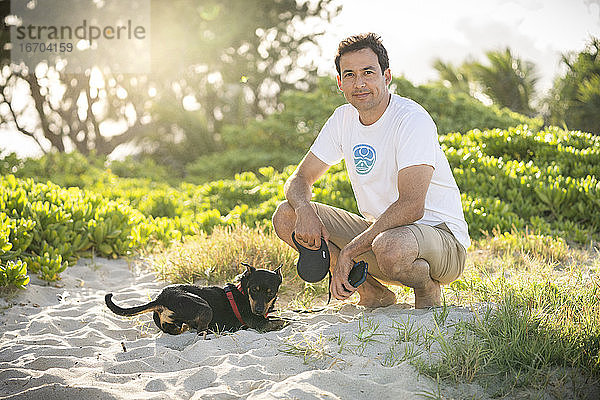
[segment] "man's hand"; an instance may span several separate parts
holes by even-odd
[[[328,242],[329,238],[329,233],[313,208],[308,202],[296,209],[295,238],[302,246],[313,249],[318,249],[321,245],[321,236]]]
[[[349,275],[354,263],[348,253],[343,248],[340,253],[336,264],[333,271],[330,290],[332,294],[336,299],[343,300],[349,297],[357,289],[351,285],[348,280]]]

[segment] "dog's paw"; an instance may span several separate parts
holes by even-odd
[[[289,321],[277,318],[273,318],[268,320],[268,321],[263,329],[263,331],[270,331],[279,330],[283,328],[288,325],[289,325]]]

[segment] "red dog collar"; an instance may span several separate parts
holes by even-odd
[[[244,326],[247,324],[243,321],[243,320],[236,303],[234,299],[233,295],[229,286],[226,286],[224,289],[226,293],[226,295],[230,303],[232,309],[236,317],[240,323]],[[239,290],[242,294],[244,293],[240,283],[237,287],[238,292]]]

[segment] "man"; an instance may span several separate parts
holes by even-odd
[[[295,249],[291,236],[293,230],[300,245],[310,248],[320,248],[321,238],[327,241],[331,256],[332,280],[330,290],[336,299],[346,299],[356,290],[360,296],[359,304],[371,307],[387,306],[396,303],[395,294],[380,282],[413,287],[416,309],[440,305],[441,284],[448,284],[460,276],[464,268],[466,249],[471,245],[462,210],[459,191],[446,158],[438,142],[436,126],[427,112],[414,101],[390,93],[388,87],[392,79],[387,53],[379,36],[371,33],[350,37],[341,42],[335,59],[338,86],[349,103],[339,107],[325,124],[309,151],[285,184],[284,190],[287,201],[281,203],[273,216],[274,229],[279,237]],[[310,201],[312,184],[343,157],[346,164],[359,209],[364,218],[339,209]],[[365,260],[369,268],[368,280],[356,289],[347,280],[354,261]]]

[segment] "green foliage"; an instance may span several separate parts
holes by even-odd
[[[558,125],[567,125],[569,129],[580,130],[600,134],[600,86],[600,39],[592,37],[585,50],[576,55],[572,54],[563,55],[562,62],[568,69],[565,75],[557,79],[551,92],[546,101],[548,106],[548,115],[546,116],[548,123]]]
[[[23,160],[18,159],[15,154],[9,154],[3,157],[0,166],[0,171],[1,175],[12,174],[20,178],[35,177],[40,182],[51,181],[59,186],[68,187],[75,186],[80,187],[84,187],[92,183],[97,175],[103,171],[105,162],[105,158],[92,155],[85,156],[77,152],[66,153],[51,152],[39,158],[30,158]]]
[[[416,87],[406,79],[396,77],[393,81],[396,93],[414,100],[424,107],[431,115],[437,126],[440,135],[452,132],[464,132],[474,129],[492,129],[497,128],[504,129],[526,123],[533,131],[541,128],[543,121],[538,118],[530,118],[504,108],[500,108],[494,105],[487,106],[469,95],[443,87],[432,85],[423,85]]]
[[[38,273],[45,279],[57,279],[61,271],[83,254],[94,252],[108,258],[131,254],[141,247],[180,241],[185,237],[203,231],[209,234],[215,227],[246,225],[252,227],[268,224],[279,202],[284,200],[283,184],[293,171],[292,165],[278,172],[272,167],[259,168],[257,172],[243,172],[230,179],[222,179],[199,185],[184,183],[174,186],[144,178],[120,178],[107,169],[89,169],[78,176],[78,184],[85,185],[84,189],[74,187],[66,189],[51,183],[37,183],[30,179],[22,180],[8,174],[0,180],[0,247],[4,250],[0,258],[4,261],[20,259],[26,262],[31,272]],[[541,236],[561,236],[569,243],[585,244],[600,239],[600,185],[600,140],[594,135],[551,128],[537,132],[523,125],[515,128],[482,131],[477,130],[440,136],[440,141],[461,191],[463,208],[472,238],[477,239],[495,231],[496,235],[527,229]],[[314,184],[314,200],[335,206],[357,213],[357,204],[344,165],[340,162]],[[21,174],[28,170],[26,166],[20,166]]]
[[[0,288],[5,287],[10,287],[25,288],[30,279],[27,273],[27,263],[20,260],[14,261],[10,260],[19,256],[24,248],[26,248],[31,241],[31,236],[30,231],[32,227],[33,223],[21,219],[17,220],[11,219],[5,212],[0,212]]]
[[[159,164],[151,158],[146,157],[139,158],[130,156],[122,160],[117,160],[110,162],[109,167],[110,171],[119,177],[130,178],[143,178],[158,182],[174,182],[173,177],[173,171],[171,171],[163,164]]]
[[[505,107],[516,112],[526,115],[533,115],[534,111],[531,107],[530,103],[535,93],[535,85],[537,81],[537,75],[535,66],[532,62],[526,61],[514,56],[508,47],[503,51],[493,51],[485,52],[489,65],[476,62],[465,65],[475,80],[482,86],[483,93],[490,97],[494,103],[500,107]]]
[[[245,149],[250,148],[263,148],[267,145],[269,149],[289,149],[304,154],[315,138],[323,125],[336,108],[346,102],[337,88],[335,81],[329,78],[321,78],[316,88],[310,92],[298,91],[288,91],[282,95],[283,111],[273,114],[261,121],[254,121],[246,126],[231,126],[223,131],[223,140],[229,148]]]
[[[5,287],[14,287],[24,289],[30,280],[29,276],[27,274],[27,264],[20,260],[15,261],[17,262],[9,261],[5,264],[0,262],[0,288]]]
[[[520,231],[512,230],[514,231],[501,233],[493,231],[494,235],[487,237],[488,248],[495,254],[504,253],[523,255],[529,256],[546,263],[556,263],[554,262],[566,263],[570,256],[569,247],[563,238],[530,233],[526,230],[524,234]]]
[[[75,188],[65,189],[49,182],[47,184],[37,183],[30,179],[26,180],[17,179],[12,174],[0,178],[0,260],[5,261],[19,259],[25,261],[31,272],[38,273],[43,280],[58,280],[60,273],[79,257],[91,250],[105,257],[115,257],[128,255],[141,246],[150,244],[154,241],[168,242],[181,239],[181,224],[177,217],[167,220],[145,216],[122,200],[109,200],[97,194]]]
[[[576,242],[584,243],[596,237],[600,227],[600,185],[596,177],[599,172],[600,143],[594,135],[551,128],[535,133],[525,127],[518,127],[504,130],[479,131],[475,130],[462,134],[451,134],[441,138],[441,144],[454,170],[454,175],[463,195],[463,204],[471,234],[477,237],[479,231],[492,231],[497,225],[502,232],[509,231],[511,226],[522,229],[527,225],[545,234],[563,235]]]
[[[284,149],[275,152],[270,146],[261,148],[255,145],[255,147],[239,148],[234,148],[205,156],[201,156],[191,163],[186,166],[186,182],[198,184],[226,178],[232,177],[243,172],[258,172],[259,169],[268,166],[280,170],[291,164],[295,164],[299,163],[303,155],[300,151]]]
[[[331,78],[321,78],[316,88],[309,92],[296,90],[286,92],[281,96],[283,111],[272,114],[261,120],[255,120],[246,125],[233,125],[225,126],[222,133],[224,151],[202,156],[186,167],[186,180],[195,183],[203,183],[211,180],[231,177],[235,174],[245,171],[257,172],[261,167],[270,166],[280,170],[291,164],[298,163],[306,152],[318,134],[323,125],[336,108],[345,101]]]
[[[433,64],[433,68],[437,70],[442,84],[446,87],[458,92],[464,93],[470,95],[472,83],[468,71],[462,66],[457,67],[448,62],[444,62],[440,59],[436,59]]]

